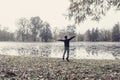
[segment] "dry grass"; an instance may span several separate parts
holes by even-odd
[[[120,80],[120,60],[70,60],[70,62],[64,61],[62,61],[62,59],[49,58],[33,57],[29,57],[11,56],[6,56],[0,55],[0,80]]]

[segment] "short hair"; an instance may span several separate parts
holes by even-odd
[[[67,36],[64,36],[64,38],[67,38]]]

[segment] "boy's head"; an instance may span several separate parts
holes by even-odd
[[[67,36],[64,36],[65,39],[67,39]]]

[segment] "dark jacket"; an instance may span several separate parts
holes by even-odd
[[[69,47],[69,43],[71,39],[72,40],[75,36],[72,37],[68,39],[62,40],[61,39],[57,41],[63,41],[64,43],[64,47]]]

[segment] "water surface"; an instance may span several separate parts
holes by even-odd
[[[15,42],[0,42],[0,54],[6,55],[23,56],[37,56],[48,57],[61,58],[63,54],[64,50],[64,44],[61,42],[42,43],[31,43]],[[70,47],[70,58],[75,59],[120,59],[120,43],[118,42],[71,42]]]

